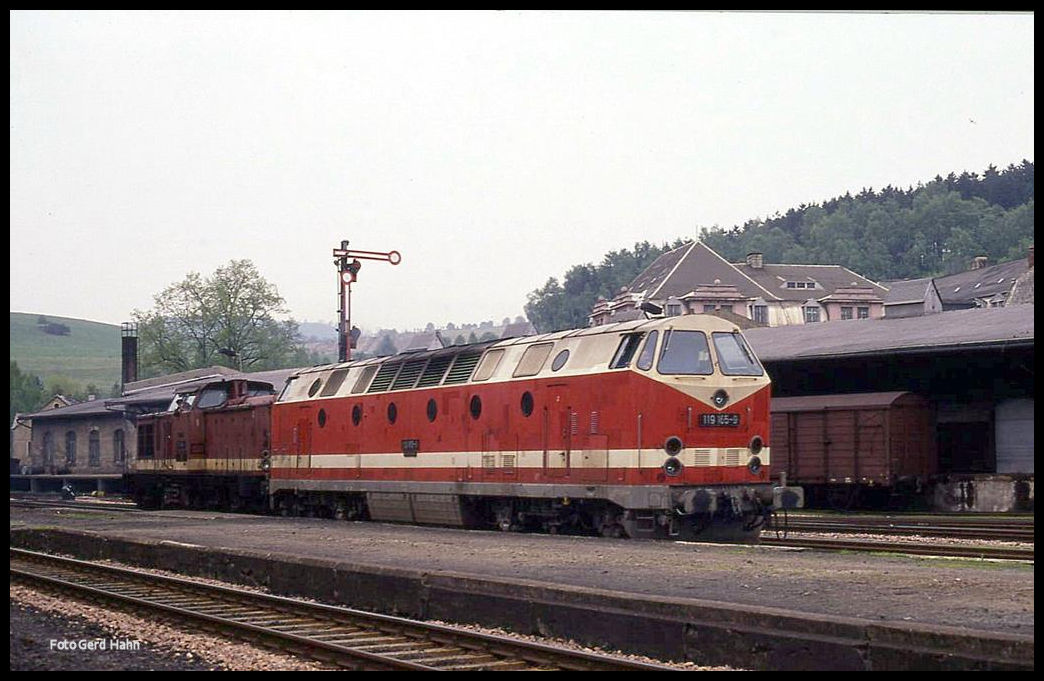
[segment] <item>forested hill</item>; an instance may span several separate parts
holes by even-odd
[[[876,281],[946,275],[967,269],[973,257],[984,255],[993,263],[1025,257],[1034,234],[1034,165],[1029,160],[1000,170],[991,165],[982,173],[953,173],[904,190],[890,186],[877,190],[868,187],[856,195],[848,194],[819,203],[799,206],[765,219],[754,219],[730,229],[701,229],[698,238],[731,262],[741,262],[748,252],[761,252],[769,263],[838,264]],[[663,252],[693,238],[684,234],[672,244],[635,244],[635,251],[613,251],[598,265],[576,265],[565,274],[561,284],[554,278],[529,295],[526,314],[540,332],[587,326],[587,315],[598,296],[610,297]]]

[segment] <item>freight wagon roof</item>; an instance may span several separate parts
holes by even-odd
[[[999,348],[1015,346],[1033,346],[1034,305],[1018,305],[1010,307],[951,311],[911,318],[848,320],[746,330],[744,334],[762,362],[812,359],[845,356],[876,355],[951,351],[974,348]]]
[[[832,410],[860,409],[889,406],[901,397],[914,394],[905,391],[841,394],[777,398],[771,398],[771,409],[772,413],[831,409]]]

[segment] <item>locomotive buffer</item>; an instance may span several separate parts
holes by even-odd
[[[338,268],[339,286],[339,316],[338,339],[339,346],[338,357],[339,362],[349,361],[351,348],[355,346],[358,332],[354,329],[350,332],[350,302],[351,284],[356,281],[358,272],[362,268],[359,259],[378,260],[386,261],[397,266],[401,261],[401,256],[398,251],[380,252],[348,249],[349,240],[342,240],[340,249],[333,249],[334,261]],[[349,332],[352,336],[349,342]]]

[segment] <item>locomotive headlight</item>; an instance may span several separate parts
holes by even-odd
[[[684,446],[682,440],[676,436],[671,436],[665,441],[664,448],[669,455],[673,457],[677,456],[682,450]]]
[[[663,465],[664,472],[669,476],[674,477],[681,474],[683,467],[682,462],[677,458],[672,456],[667,459]]]
[[[759,454],[763,447],[763,439],[759,436],[755,435],[751,440],[749,444],[749,449],[751,453],[755,455]]]
[[[724,389],[720,389],[713,394],[712,399],[713,404],[718,408],[723,408],[727,404],[729,400],[729,395]]]
[[[757,456],[752,456],[747,465],[749,472],[754,475],[757,475],[761,469],[762,463],[761,459]]]

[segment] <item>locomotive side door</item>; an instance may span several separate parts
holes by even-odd
[[[542,414],[543,422],[543,466],[545,475],[552,478],[569,477],[570,471],[573,439],[576,429],[576,417],[568,403],[563,384],[548,386],[546,399],[542,401],[544,405]]]
[[[311,464],[310,458],[311,452],[311,418],[309,418],[308,407],[301,407],[294,430],[293,451],[295,463],[295,468],[310,468]]]
[[[164,469],[169,470],[174,468],[174,448],[172,428],[172,420],[166,418],[160,420],[159,437],[160,450],[158,454],[160,461],[160,467]]]

